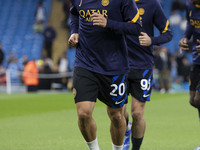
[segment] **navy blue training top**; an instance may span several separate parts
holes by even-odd
[[[129,69],[128,64],[128,54],[126,41],[125,36],[127,34],[134,34],[138,36],[141,31],[140,19],[138,10],[134,1],[132,0],[72,0],[71,17],[71,33],[79,33],[79,42],[77,46],[75,58],[75,67],[81,67],[89,70],[95,72],[106,75],[114,75],[123,74],[127,73]],[[93,26],[92,18],[90,17],[93,12],[96,12],[103,15],[107,18],[107,24],[105,28],[97,26]]]
[[[169,22],[166,17],[158,0],[135,0],[140,14],[143,31],[144,32],[148,34],[152,41],[152,45],[147,47],[143,46],[140,45],[138,36],[136,35],[128,35],[127,38],[127,42],[129,54],[129,62],[130,68],[137,69],[152,69],[154,62],[154,58],[152,53],[153,51],[153,45],[158,45],[163,44],[171,40],[172,38],[172,33],[170,28],[169,27]],[[154,25],[157,27],[160,32],[160,34],[158,37],[154,37]]]
[[[187,27],[185,33],[185,37],[189,39],[193,36],[192,51],[193,60],[193,64],[195,64],[200,65],[200,55],[198,55],[198,53],[196,49],[196,46],[199,45],[197,41],[198,38],[200,41],[200,5],[194,5],[189,1],[191,0],[187,0],[186,2],[186,6],[187,10],[186,13],[186,17],[188,22],[187,23]]]

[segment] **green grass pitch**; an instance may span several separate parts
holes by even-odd
[[[10,95],[2,94],[0,96],[0,150],[88,150],[85,143],[78,128],[77,121],[77,115],[72,93],[37,93],[35,94],[14,94]],[[200,124],[198,118],[197,110],[190,106],[188,101],[189,97],[189,93],[171,94],[163,94],[153,93],[151,99],[146,105],[145,117],[147,122],[146,132],[141,150],[193,150],[200,145]],[[112,148],[109,130],[109,119],[107,115],[105,105],[98,101],[95,106],[94,115],[98,128],[97,135],[101,150],[111,150]],[[130,106],[128,106],[129,110],[130,113]]]

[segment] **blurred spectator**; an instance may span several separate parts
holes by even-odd
[[[171,75],[170,73],[171,77],[171,82],[174,83],[175,83],[177,78],[178,74],[177,70],[178,66],[176,59],[174,56],[171,56]]]
[[[63,27],[68,29],[69,27],[68,21],[69,19],[70,10],[71,4],[70,0],[64,0],[63,3],[63,10],[65,17],[62,24]]]
[[[37,8],[35,12],[35,18],[36,22],[43,23],[46,21],[46,12],[44,7],[43,6],[43,2],[41,1],[39,2],[38,3]]]
[[[187,19],[185,18],[181,21],[180,28],[183,32],[184,31],[186,30],[187,24]]]
[[[180,65],[180,70],[179,75],[182,76],[183,82],[189,82],[189,76],[190,70],[190,66],[189,62],[187,58],[183,57],[182,60],[181,65],[180,63],[181,67]]]
[[[63,85],[62,84],[62,78],[53,78],[52,83],[52,89],[58,90],[62,90]],[[53,73],[55,74],[59,74],[58,67],[58,65],[55,65],[53,69]]]
[[[2,65],[4,60],[4,53],[2,49],[2,44],[0,42],[0,65]]]
[[[170,90],[171,86],[171,82],[169,76],[170,78],[171,64],[171,56],[166,47],[162,47],[158,50],[160,51],[155,56],[155,66],[157,70],[158,68],[160,76],[159,77],[160,88],[160,92],[164,93],[169,90]]]
[[[172,11],[170,17],[169,18],[169,22],[171,26],[180,26],[180,25],[182,21],[182,19],[180,15],[177,11]]]
[[[160,75],[159,76],[159,71],[156,67],[155,69],[155,65],[154,64],[153,71],[153,82],[154,82],[153,86],[154,90],[159,91],[160,89],[159,77]]]
[[[5,70],[3,66],[0,66],[0,85],[6,85],[6,74]]]
[[[19,59],[18,63],[20,71],[23,71],[25,66],[28,62],[28,58],[27,55],[24,55]]]
[[[39,84],[38,89],[43,90],[49,90],[51,89],[51,85],[52,79],[48,77],[48,74],[52,74],[52,71],[50,66],[49,63],[48,59],[46,59],[48,58],[44,59],[44,62],[42,66],[40,66],[39,70],[39,74],[43,74],[47,75],[47,78],[44,78],[43,75],[40,79],[39,77]]]
[[[7,62],[6,62],[7,64],[6,69],[10,63],[11,61],[12,63],[13,58],[15,58],[14,54],[11,50],[9,53],[9,56],[7,58]]]
[[[38,89],[38,82],[39,84],[38,77],[38,71],[37,66],[35,62],[35,60],[31,61],[29,61],[26,65],[24,69],[23,76],[24,83],[25,83],[27,87],[27,91],[30,92],[36,92]]]
[[[44,24],[46,20],[46,11],[44,7],[43,8],[43,3],[44,2],[40,1],[37,6],[37,8],[35,12],[35,20],[34,29],[35,33],[42,33],[44,30]]]
[[[20,84],[21,82],[20,78],[20,74],[18,64],[18,59],[15,57],[13,57],[10,62],[7,68],[8,69],[10,70],[10,79],[12,84]]]
[[[74,47],[70,46],[69,47],[67,51],[67,55],[68,65],[68,72],[73,72],[74,70],[75,55],[75,53],[76,49]]]
[[[184,71],[183,76],[183,82],[189,82],[190,69],[190,65],[188,60],[189,59],[185,58],[181,61],[183,61],[183,73]]]
[[[58,60],[57,64],[59,67],[58,71],[61,73],[66,73],[67,71],[68,65],[68,61],[66,57],[66,52],[64,52]]]
[[[44,28],[43,24],[36,22],[34,25],[34,32],[37,33],[43,33],[44,29]]]
[[[45,29],[44,32],[44,47],[46,51],[47,57],[52,59],[52,53],[53,41],[55,40],[56,36],[56,32],[54,28],[49,24],[48,25]]]
[[[182,71],[183,61],[182,61],[184,57],[184,55],[182,54],[179,55],[178,53],[176,57],[177,64],[177,68],[178,76],[182,76],[183,75]]]
[[[62,83],[63,89],[66,89],[67,87],[67,81],[66,74],[68,70],[67,71],[68,67],[68,61],[66,57],[66,53],[65,51],[59,59],[57,63],[58,67],[59,74],[60,72],[62,76],[63,74]]]
[[[23,72],[24,70],[25,65],[28,63],[28,59],[27,55],[23,55],[19,60],[18,63],[19,71]],[[21,82],[23,82],[23,78],[22,74],[20,74],[20,78]]]
[[[68,70],[66,71],[70,72],[73,72],[74,70],[75,55],[75,51],[76,51],[74,47],[70,46],[69,47],[67,51],[67,55],[68,65]],[[72,90],[73,81],[71,76],[70,75],[67,79],[67,90],[70,91]]]
[[[171,9],[173,11],[178,11],[176,10],[180,11],[184,11],[185,9],[185,4],[183,3],[179,0],[175,0],[172,2]]]
[[[172,84],[172,88],[174,92],[182,92],[183,90],[182,83],[182,79],[178,77],[174,80],[176,81]]]

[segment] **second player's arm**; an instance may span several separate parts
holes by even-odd
[[[154,22],[154,25],[159,29],[160,33],[160,35],[155,37],[151,37],[152,45],[160,45],[168,42],[172,40],[172,32],[169,25],[169,22],[166,17],[164,13],[160,4],[158,3],[156,6],[156,10],[153,22]]]

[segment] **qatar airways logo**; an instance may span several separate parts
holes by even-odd
[[[199,30],[200,26],[200,20],[196,20],[190,19],[190,24],[196,28],[198,28]]]
[[[92,22],[91,14],[95,12],[99,13],[97,14],[101,14],[106,18],[108,18],[107,11],[108,10],[98,10],[93,9],[89,10],[85,10],[87,11],[83,10],[80,10],[79,13],[80,16],[85,19],[86,22]]]

